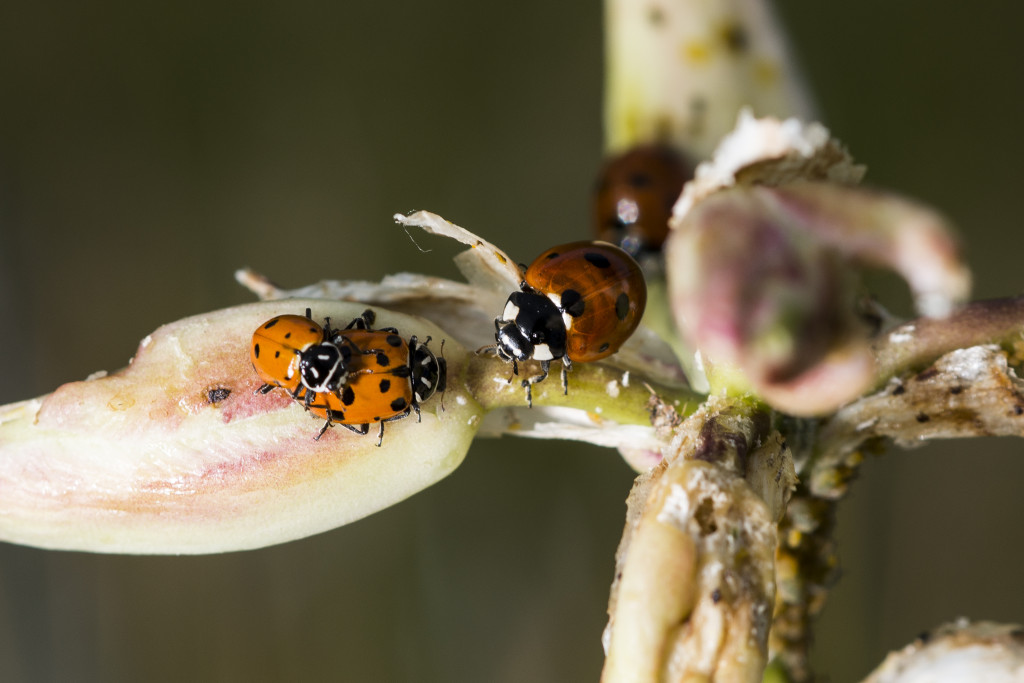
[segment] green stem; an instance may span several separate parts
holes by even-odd
[[[597,419],[605,419],[621,424],[650,425],[650,415],[647,405],[653,393],[684,417],[692,414],[703,401],[703,396],[685,387],[669,385],[639,374],[599,363],[576,363],[568,374],[568,393],[564,395],[559,376],[561,367],[553,362],[549,378],[532,387],[533,405],[539,407],[557,406],[584,410]],[[467,363],[466,386],[486,411],[507,407],[521,407],[526,405],[526,391],[520,384],[523,378],[534,376],[540,373],[539,363],[519,363],[519,377],[513,376],[511,365],[492,356],[476,356]]]

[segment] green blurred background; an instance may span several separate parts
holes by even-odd
[[[248,265],[289,287],[327,278],[371,279],[404,270],[454,275],[445,244],[423,255],[389,221],[392,213],[427,207],[493,240],[524,261],[554,241],[587,235],[589,189],[601,156],[602,17],[600,3],[524,1],[513,5],[443,2],[241,4],[227,3],[43,2],[0,7],[0,350],[3,403],[38,395],[97,370],[123,367],[140,339],[162,323],[252,299],[231,278],[234,268]],[[0,546],[0,681],[342,680],[347,681],[595,681],[599,675],[605,603],[632,473],[614,452],[572,444],[508,439],[478,442],[453,476],[402,504],[342,529],[275,548],[210,557],[116,557]],[[829,126],[869,168],[868,180],[942,207],[963,230],[980,298],[1019,293],[1021,161],[1024,149],[1019,45],[1024,5],[872,1],[856,3],[794,3],[780,8]],[[1024,622],[1021,576],[1024,459],[1016,439],[936,444],[870,461],[840,511],[840,551],[844,575],[817,629],[816,663],[837,683],[855,680],[922,630],[957,616]]]

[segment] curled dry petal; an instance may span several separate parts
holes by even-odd
[[[797,181],[822,180],[844,184],[858,184],[866,171],[865,166],[856,164],[840,142],[831,137],[827,128],[816,122],[806,123],[794,118],[783,120],[771,117],[755,118],[748,109],[740,110],[734,129],[720,141],[711,159],[698,165],[693,181],[687,184],[673,210],[672,227],[677,227],[691,209],[703,199],[721,190],[737,185],[759,185],[778,186]]]
[[[382,448],[377,448],[376,427],[365,437],[336,426],[315,442],[320,424],[280,390],[265,395],[253,393],[261,385],[249,362],[249,345],[254,329],[272,316],[312,309],[316,319],[328,316],[341,325],[360,314],[366,306],[316,300],[290,300],[235,307],[165,325],[143,341],[130,367],[106,377],[64,385],[48,396],[0,409],[0,536],[3,540],[50,548],[129,553],[208,553],[259,547],[304,537],[356,520],[407,497],[445,476],[463,460],[483,411],[460,386],[467,353],[449,338],[444,346],[449,378],[447,395],[432,397],[423,407],[421,422],[412,417],[386,425]],[[406,336],[433,337],[431,347],[438,350],[445,333],[424,321],[378,309],[378,325],[395,326]]]
[[[418,211],[408,215],[396,214],[393,219],[401,225],[418,227],[432,234],[448,237],[470,246],[470,250],[456,259],[457,264],[470,283],[486,290],[510,292],[518,288],[522,277],[516,262],[494,245],[471,232],[437,215],[427,211]]]
[[[494,341],[493,320],[496,311],[500,311],[507,295],[453,280],[411,273],[401,273],[385,276],[380,282],[327,280],[290,290],[280,288],[263,276],[248,269],[236,271],[236,280],[263,300],[276,300],[292,298],[306,298],[327,299],[385,307],[393,311],[406,313],[431,321],[467,348],[475,349]]]

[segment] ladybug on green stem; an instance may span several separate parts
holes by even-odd
[[[532,406],[532,385],[547,379],[551,363],[560,360],[563,392],[567,394],[567,373],[573,362],[593,362],[615,353],[639,325],[646,303],[646,284],[640,268],[634,259],[621,248],[605,242],[580,241],[554,247],[544,252],[524,271],[520,289],[509,296],[502,315],[495,320],[495,344],[480,350],[495,353],[502,359],[513,364],[513,374],[518,376],[518,363],[529,360],[539,361],[542,373],[522,380],[521,384],[526,390],[527,404]]]

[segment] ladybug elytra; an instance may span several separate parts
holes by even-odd
[[[686,181],[694,177],[693,165],[670,147],[659,145],[642,145],[606,160],[599,174],[594,197],[594,226],[598,238],[618,245],[634,257],[660,251],[669,231],[668,222],[672,215],[672,211]]]
[[[395,332],[375,330],[347,332],[347,339],[361,350],[373,349],[375,353],[364,353],[358,363],[359,372],[351,374],[349,381],[337,392],[319,394],[316,401],[309,405],[310,412],[327,420],[321,434],[332,424],[339,424],[362,435],[368,434],[370,424],[380,423],[378,446],[383,441],[384,423],[407,418],[414,410],[419,420],[421,411],[420,405],[437,392],[445,390],[447,367],[445,359],[436,357],[428,347],[429,337],[421,343],[414,335],[407,341]]]

